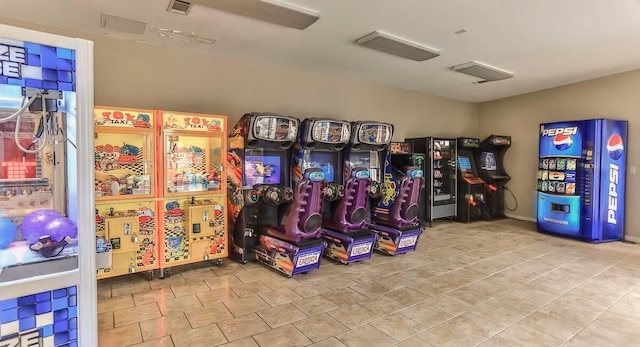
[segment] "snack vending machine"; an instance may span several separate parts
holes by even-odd
[[[626,159],[628,121],[602,119],[543,124],[540,125],[537,216],[537,231],[560,235],[590,242],[600,242],[620,240],[624,239],[624,214]]]
[[[420,219],[428,222],[431,227],[433,220],[448,217],[454,219],[457,215],[457,152],[456,139],[437,138],[431,137],[425,137],[423,138],[413,138],[406,140],[413,144],[414,155],[413,160],[415,165],[423,169],[427,178],[427,185],[422,194],[421,201]]]
[[[93,42],[0,25],[0,346],[97,346],[95,251],[92,154],[93,60]]]
[[[148,278],[153,276],[153,270],[158,268],[155,195],[156,191],[156,181],[154,111],[97,106],[94,110],[94,148],[96,249],[96,266],[99,279],[137,272],[146,271]]]
[[[159,215],[160,273],[161,278],[170,273],[170,267],[209,260],[219,260],[228,256],[226,219],[227,175],[224,169],[227,151],[226,116],[194,114],[165,111],[157,111],[157,143],[161,145],[161,150],[156,151],[158,156],[157,161],[163,165],[159,173],[161,184],[156,210]]]

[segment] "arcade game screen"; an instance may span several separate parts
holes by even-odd
[[[245,155],[245,172],[243,185],[246,187],[251,187],[257,184],[280,184],[282,176],[281,165],[281,157],[276,155],[271,156],[269,155]]]
[[[372,151],[368,151],[364,152],[351,152],[351,153],[348,159],[350,164],[348,169],[350,175],[350,172],[353,168],[360,167],[368,169],[371,175],[371,179],[375,181],[379,181],[380,177],[380,167],[378,157],[378,152]]]
[[[494,153],[488,152],[482,152],[481,157],[481,167],[483,170],[490,171],[496,171],[496,162]]]
[[[329,182],[334,182],[335,178],[335,171],[337,167],[338,157],[336,153],[321,152],[315,151],[317,152],[306,151],[305,156],[303,163],[302,169],[303,171],[309,168],[318,168],[322,170],[325,175],[325,179]]]
[[[460,156],[458,158],[458,166],[461,172],[466,173],[472,173],[472,168],[470,160],[468,157],[464,157]]]

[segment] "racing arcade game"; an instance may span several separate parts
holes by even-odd
[[[510,176],[506,172],[503,165],[505,152],[511,147],[511,136],[491,135],[480,143],[480,156],[478,157],[479,173],[480,177],[486,182],[487,202],[489,217],[493,219],[502,218],[506,218],[505,211],[505,197],[506,183],[510,180]]]
[[[297,154],[294,176],[299,177],[307,170],[311,168],[318,168],[322,170],[328,183],[324,196],[325,201],[323,211],[323,236],[327,244],[325,255],[332,259],[345,264],[370,258],[373,251],[376,236],[364,228],[367,215],[367,202],[371,184],[369,172],[366,168],[355,168],[348,173],[343,170],[344,162],[343,152],[350,140],[351,132],[351,125],[347,122],[323,119],[306,119],[302,123],[299,133],[299,147]]]
[[[478,138],[458,138],[457,142],[458,180],[458,194],[464,198],[458,198],[458,221],[465,223],[477,220],[483,219],[485,210],[485,197],[486,193],[485,182],[479,177],[477,167],[474,159],[480,148],[480,143]]]
[[[373,163],[370,164],[371,172],[376,172],[375,179],[381,181],[382,190],[381,199],[375,200],[369,229],[378,236],[375,249],[386,254],[393,255],[415,250],[418,238],[422,231],[418,217],[419,213],[418,203],[420,190],[424,184],[423,171],[413,166],[400,169],[392,167],[390,154],[388,150],[393,131],[393,126],[385,123],[361,122],[352,123],[352,140],[351,149],[370,151],[375,150],[376,163],[375,170]],[[352,163],[357,158],[352,151],[348,160]]]
[[[318,268],[325,244],[320,238],[322,194],[326,184],[322,169],[307,169],[299,181],[294,182],[291,175],[293,148],[297,135],[299,123],[298,119],[267,113],[251,113],[243,116],[230,135],[230,150],[228,158],[229,171],[229,207],[232,242],[232,256],[244,263],[254,258],[288,276]]]

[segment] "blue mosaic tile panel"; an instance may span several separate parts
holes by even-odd
[[[0,55],[8,59],[0,59],[0,84],[17,85],[17,86],[68,91],[76,91],[76,78],[75,74],[76,60],[75,51],[73,50],[28,42],[17,44],[15,40],[5,44],[0,36]]]
[[[0,301],[0,346],[7,344],[11,346],[31,346],[36,340],[41,339],[43,347],[49,347],[78,346],[77,341],[78,337],[77,330],[77,287],[64,288]]]

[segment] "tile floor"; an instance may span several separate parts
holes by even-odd
[[[427,229],[420,239],[417,251],[393,257],[376,254],[369,260],[347,266],[335,264],[325,258],[320,269],[288,279],[257,263],[241,265],[226,259],[222,267],[204,265],[174,270],[170,278],[148,281],[136,274],[98,282],[99,346],[118,346],[307,346],[631,346],[640,344],[640,246],[620,242],[595,245],[537,234],[532,223],[513,220],[492,222],[478,222],[469,225],[445,222]]]

